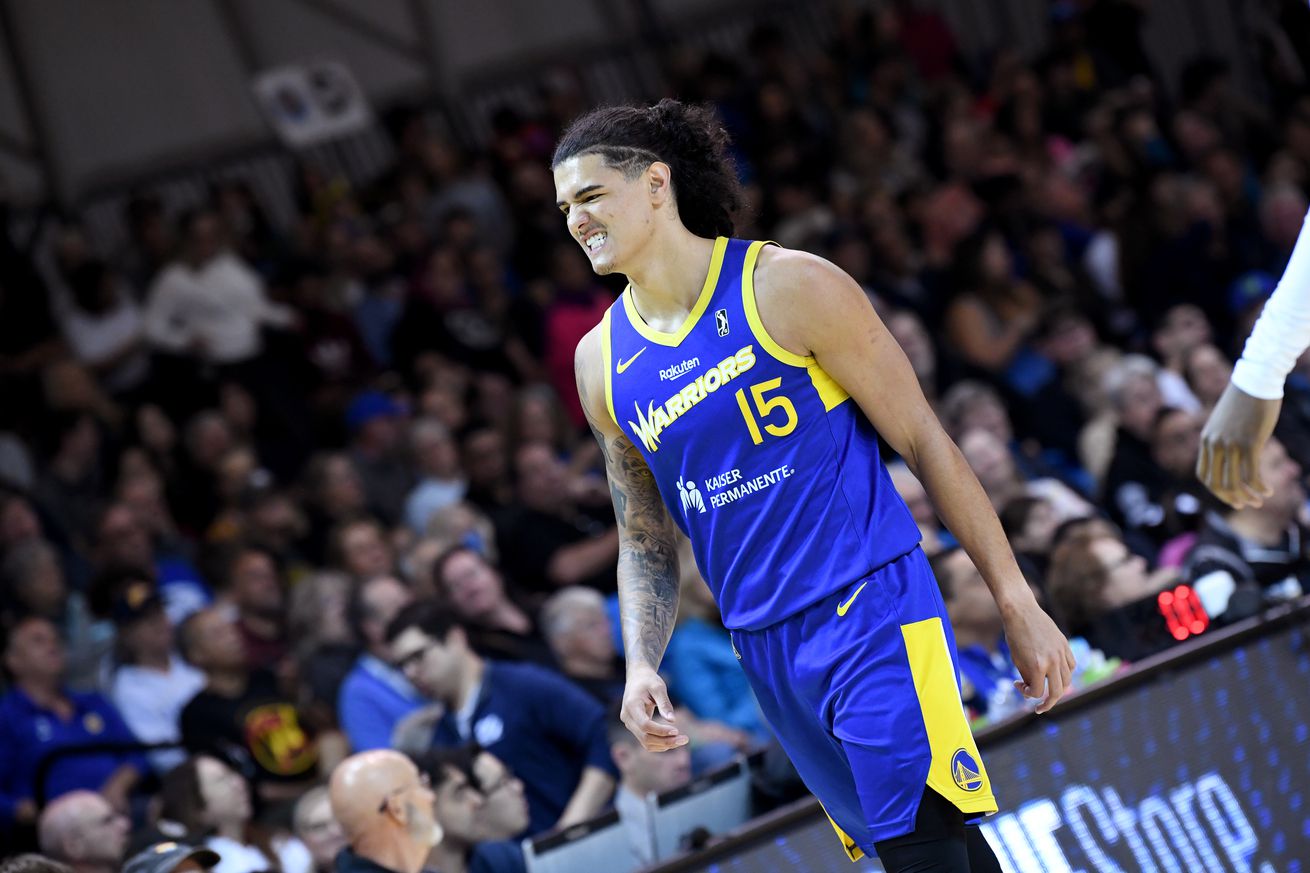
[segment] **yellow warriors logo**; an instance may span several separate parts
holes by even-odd
[[[629,427],[640,439],[647,451],[654,452],[658,450],[660,434],[698,403],[730,381],[753,367],[756,362],[753,346],[747,345],[733,355],[698,376],[657,407],[651,400],[645,414],[634,401],[637,421],[628,421]]]

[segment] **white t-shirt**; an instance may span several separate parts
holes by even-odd
[[[258,847],[240,843],[224,836],[211,836],[206,841],[206,846],[220,855],[220,862],[212,868],[213,873],[261,873],[270,869],[270,861]],[[311,873],[313,862],[308,848],[296,837],[283,837],[273,841],[272,847],[277,854],[282,873]]]
[[[96,365],[113,357],[129,344],[144,337],[144,324],[141,308],[124,295],[113,310],[96,316],[70,305],[61,319],[64,334],[75,356],[85,364]],[[144,349],[139,349],[105,374],[103,383],[111,390],[125,390],[136,386],[145,378],[148,368],[148,358]]]
[[[177,353],[186,353],[196,339],[205,345],[205,358],[212,363],[236,363],[256,357],[261,351],[260,329],[263,324],[287,326],[294,315],[289,308],[271,303],[265,296],[263,284],[258,274],[235,255],[224,252],[197,269],[177,261],[162,271],[150,290],[146,311],[146,332],[149,340],[159,348]]]
[[[180,739],[179,722],[181,709],[206,685],[205,675],[173,654],[167,672],[134,665],[122,665],[114,674],[110,697],[136,738],[145,743],[176,741]],[[182,748],[152,752],[149,759],[156,772],[163,773],[185,760],[185,753]]]

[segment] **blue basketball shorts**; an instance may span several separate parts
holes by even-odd
[[[923,552],[917,548],[788,618],[759,630],[732,630],[732,641],[765,715],[807,787],[819,799],[852,860],[874,853],[874,843],[912,832],[925,784],[974,819],[997,809],[990,781],[972,736],[961,700],[953,635],[940,592]]]

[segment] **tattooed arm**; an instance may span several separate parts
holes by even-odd
[[[640,453],[609,416],[604,393],[604,377],[598,325],[579,344],[575,359],[575,372],[581,405],[604,457],[619,534],[618,587],[627,672],[622,719],[648,750],[661,751],[686,744],[687,738],[674,727],[675,715],[658,668],[674,626],[678,606],[679,578],[675,531],[651,473]],[[656,709],[664,721],[655,721]]]

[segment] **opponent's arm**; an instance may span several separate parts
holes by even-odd
[[[1075,660],[1064,636],[1036,602],[1020,570],[984,490],[931,409],[903,352],[880,320],[862,290],[849,276],[828,262],[805,253],[764,248],[755,275],[757,303],[764,326],[778,343],[798,354],[810,354],[848,392],[884,438],[898,452],[922,482],[938,512],[979,569],[1001,611],[1016,666],[1024,678],[1022,689],[1028,696],[1045,698],[1037,711],[1046,712],[1068,689]]]
[[[674,726],[654,721],[655,710],[670,723],[675,715],[658,669],[676,620],[679,591],[679,572],[674,527],[661,498],[653,476],[640,453],[611,418],[606,407],[599,331],[604,328],[596,327],[580,342],[575,357],[575,374],[582,408],[604,456],[619,535],[618,586],[627,671],[622,720],[648,750],[665,750],[688,742]]]
[[[1259,505],[1272,493],[1260,478],[1260,456],[1278,420],[1282,402],[1284,382],[1300,356],[1310,344],[1310,213],[1306,219],[1280,282],[1261,313],[1234,368],[1230,382],[1212,412],[1203,431],[1197,465],[1197,477],[1213,493],[1235,509]]]

